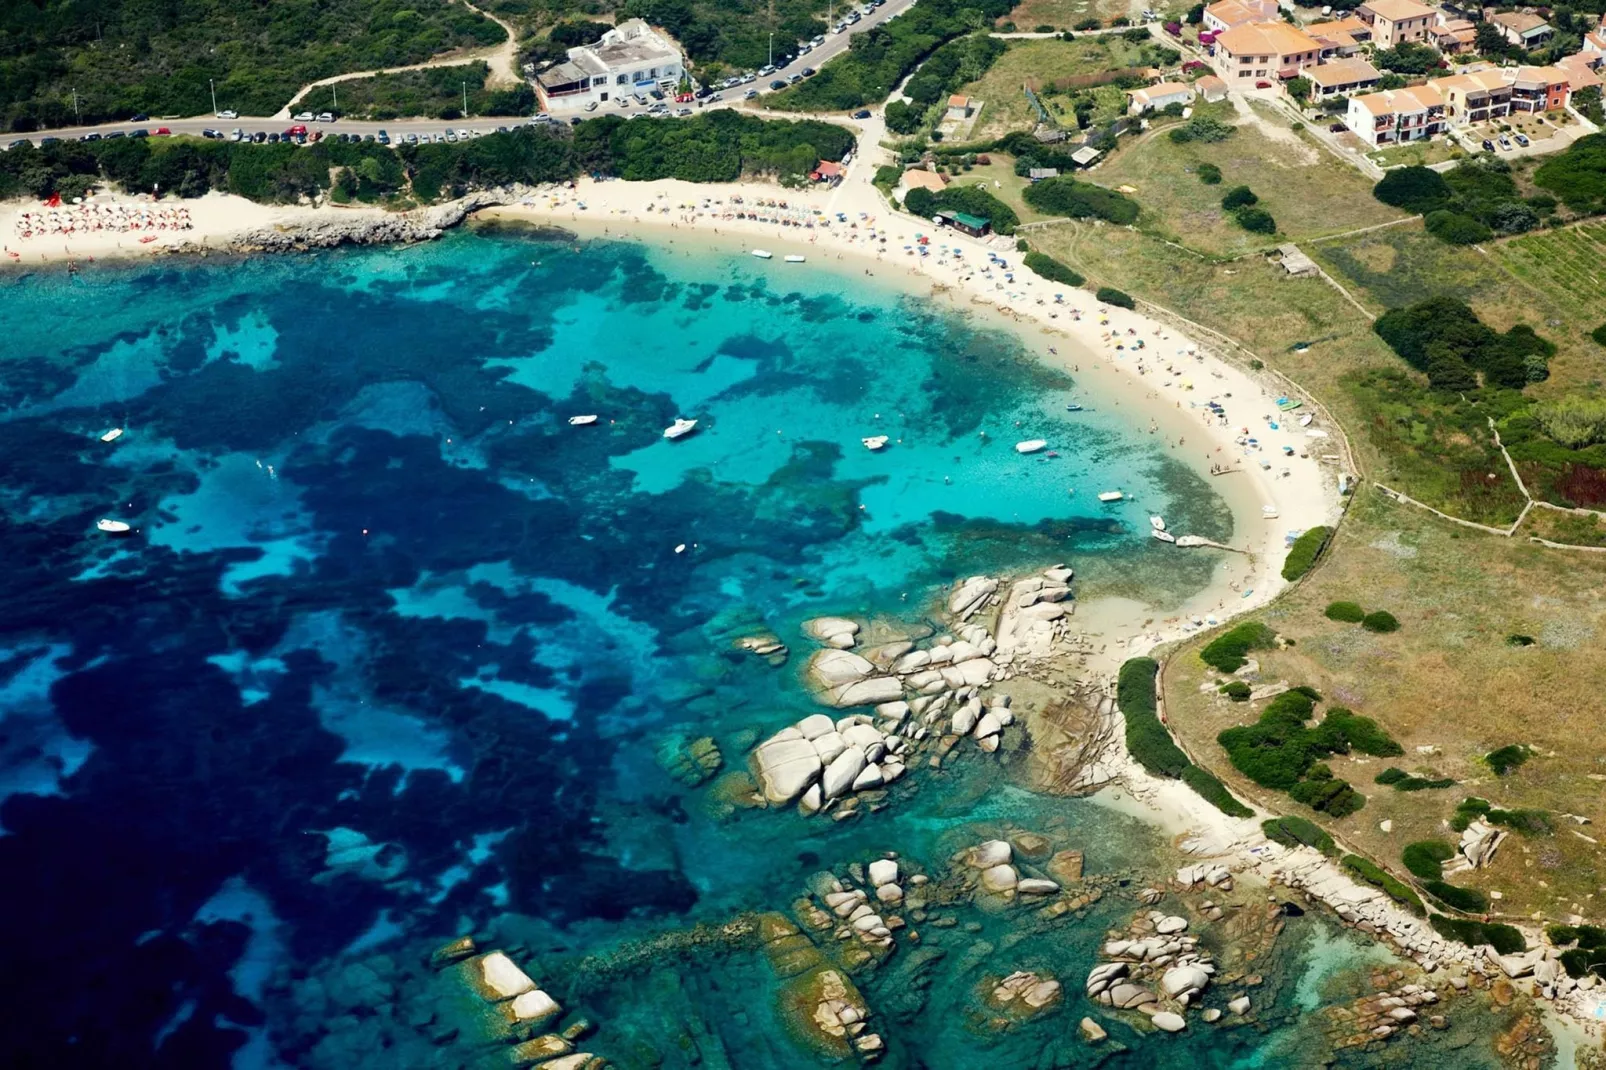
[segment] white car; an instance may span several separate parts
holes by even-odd
[[[216,117],[220,119],[238,119],[238,112],[234,110],[225,110],[216,113]]]
[[[236,128],[230,132],[230,140],[234,142],[239,142],[245,137],[243,130],[240,128]]]
[[[303,112],[293,115],[293,121],[299,123],[314,122],[314,117],[313,113],[307,112]]]
[[[316,121],[320,123],[331,123],[335,121],[335,118],[331,112],[324,112],[318,114]]]

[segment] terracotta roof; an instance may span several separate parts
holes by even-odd
[[[968,97],[964,95],[956,95],[950,95],[948,102],[948,107],[968,107],[969,103]]]
[[[1574,54],[1558,61],[1556,65],[1566,72],[1568,76],[1570,89],[1574,91],[1590,87],[1603,85],[1603,78],[1591,68],[1588,57],[1581,54]]]
[[[1146,101],[1151,101],[1169,96],[1182,95],[1193,95],[1194,89],[1186,84],[1174,83],[1160,83],[1151,86],[1131,91],[1130,96]]]
[[[1323,87],[1348,84],[1378,79],[1381,73],[1364,59],[1356,57],[1337,60],[1314,67],[1308,68],[1303,72],[1305,77],[1316,84]]]
[[[1206,8],[1206,13],[1230,27],[1279,18],[1277,0],[1218,0]]]
[[[1457,90],[1465,92],[1483,92],[1503,88],[1509,84],[1500,71],[1492,67],[1480,70],[1467,72],[1459,75],[1432,80],[1429,84],[1442,92]]]
[[[1420,112],[1432,106],[1442,106],[1444,102],[1441,93],[1430,85],[1367,94],[1351,98],[1352,102],[1358,102],[1375,116]]]
[[[1517,69],[1513,84],[1520,83],[1552,85],[1568,82],[1567,72],[1555,66],[1536,67],[1532,66],[1522,66]]]
[[[1235,27],[1218,35],[1217,43],[1232,55],[1266,54],[1279,56],[1320,50],[1320,44],[1301,30],[1282,22],[1268,22]]]
[[[1491,21],[1508,28],[1520,34],[1532,30],[1548,26],[1545,19],[1530,12],[1515,11],[1500,13],[1491,16]]]
[[[1376,16],[1391,22],[1396,22],[1407,19],[1434,16],[1436,11],[1413,0],[1368,0],[1362,7]]]
[[[1202,91],[1225,91],[1229,88],[1225,80],[1212,74],[1203,76],[1196,81],[1195,86]]]
[[[1371,28],[1363,21],[1353,15],[1342,19],[1308,25],[1303,29],[1313,36],[1336,32],[1349,33],[1357,31],[1367,32]]]
[[[906,189],[912,189],[921,188],[934,191],[942,191],[946,185],[943,177],[933,172],[921,169],[909,169],[904,172],[901,180]]]

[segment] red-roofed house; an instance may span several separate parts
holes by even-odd
[[[1215,67],[1232,88],[1254,88],[1257,81],[1297,76],[1303,69],[1319,64],[1322,47],[1318,42],[1294,26],[1279,21],[1242,26],[1231,29],[1216,37]]]

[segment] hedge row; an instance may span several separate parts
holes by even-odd
[[[1435,914],[1428,919],[1438,933],[1448,939],[1453,939],[1474,947],[1483,944],[1490,944],[1498,954],[1517,954],[1526,950],[1526,942],[1520,931],[1509,925],[1494,923],[1484,923],[1469,919],[1455,918],[1444,915]]]
[[[1308,846],[1316,848],[1324,855],[1333,856],[1336,852],[1336,846],[1331,836],[1314,823],[1302,817],[1290,815],[1262,821],[1262,830],[1270,841],[1289,847]]]
[[[1297,580],[1311,569],[1325,547],[1332,533],[1332,528],[1325,526],[1317,526],[1307,530],[1295,540],[1283,567],[1282,574],[1285,579],[1290,581]]]
[[[1086,281],[1085,277],[1068,266],[1045,254],[1033,251],[1026,254],[1024,258],[1025,266],[1046,280],[1074,287],[1081,287]]]
[[[1369,860],[1357,855],[1351,854],[1343,856],[1342,866],[1360,878],[1384,891],[1389,897],[1419,916],[1426,913],[1423,902],[1411,888]]]
[[[1488,909],[1489,903],[1488,895],[1479,890],[1453,885],[1441,880],[1429,880],[1424,882],[1423,887],[1429,894],[1451,908],[1469,913],[1480,913]]]
[[[1380,785],[1393,787],[1396,791],[1411,792],[1429,789],[1441,789],[1456,785],[1456,780],[1449,778],[1430,779],[1409,774],[1404,770],[1397,767],[1390,767],[1375,777],[1374,782]]]
[[[1208,802],[1231,817],[1251,817],[1253,812],[1233,797],[1217,778],[1192,764],[1160,721],[1157,712],[1157,682],[1158,664],[1153,658],[1139,657],[1127,660],[1120,669],[1117,684],[1117,703],[1125,721],[1127,746],[1130,753],[1152,775],[1181,780]]]
[[[1123,291],[1110,287],[1100,287],[1096,292],[1095,297],[1100,302],[1128,309],[1135,309],[1135,300]]]
[[[1182,772],[1182,780],[1197,794],[1229,816],[1237,818],[1253,817],[1253,811],[1231,795],[1226,786],[1215,776],[1195,765],[1190,765]]]

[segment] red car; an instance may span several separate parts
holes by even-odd
[[[1272,82],[1265,80],[1258,80],[1256,83],[1256,89],[1266,89],[1272,87]]]
[[[155,136],[171,136],[172,134],[170,128],[164,127],[158,127],[155,131]]]
[[[294,125],[286,132],[290,135],[295,136],[302,136],[308,134],[308,128],[304,125]]]

